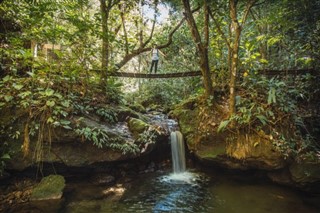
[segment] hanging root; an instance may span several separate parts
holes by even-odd
[[[23,156],[26,157],[29,153],[30,142],[29,133],[29,122],[26,122],[24,129],[24,135],[23,150]]]

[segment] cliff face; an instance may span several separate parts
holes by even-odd
[[[169,130],[163,125],[163,121],[159,120],[159,124],[148,116],[136,114],[129,110],[122,110],[116,109],[119,111],[118,116],[118,122],[111,124],[94,115],[88,115],[84,117],[73,117],[73,123],[78,123],[79,129],[85,133],[78,134],[72,129],[56,128],[49,132],[43,134],[44,141],[39,141],[37,137],[30,137],[29,150],[27,156],[23,151],[23,138],[10,144],[10,150],[12,150],[11,159],[7,162],[6,169],[8,170],[21,171],[44,163],[57,164],[67,167],[86,167],[100,163],[112,163],[145,157],[148,155],[152,156],[152,153],[168,145]],[[104,142],[100,141],[103,136]],[[19,121],[23,124],[23,119]]]

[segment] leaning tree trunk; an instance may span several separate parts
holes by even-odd
[[[208,56],[208,41],[202,42],[198,29],[191,10],[189,0],[182,0],[182,2],[184,6],[185,12],[185,16],[188,24],[191,31],[192,37],[196,45],[196,47],[200,55],[200,62],[199,60],[200,68],[202,73],[204,86],[206,94],[205,94],[207,98],[212,95],[213,95],[213,88],[211,78],[209,63]],[[205,20],[207,20],[208,19],[207,4],[204,4],[205,10]],[[205,30],[205,34],[209,32]],[[208,24],[208,21],[206,21],[206,25]],[[207,37],[207,35],[205,39],[209,39]],[[208,27],[208,26],[205,26],[205,28]]]

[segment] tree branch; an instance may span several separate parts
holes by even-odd
[[[205,18],[204,23],[204,47],[207,48],[208,48],[209,42],[209,8],[207,4],[207,1],[204,1],[204,14]]]
[[[142,53],[150,51],[153,48],[149,47],[145,48],[145,45],[149,42],[144,42],[139,48],[134,50],[130,53],[125,55],[122,60],[122,61],[117,64],[117,66],[114,71],[115,71],[121,68],[122,67],[129,61],[134,57]],[[173,30],[169,35],[168,41],[165,45],[161,45],[157,47],[157,48],[161,49],[166,47],[170,45],[172,43],[172,39],[173,35],[177,30],[181,26],[185,19],[182,19],[179,23]]]
[[[253,6],[258,0],[252,0],[248,2],[246,8],[245,12],[244,12],[242,20],[242,24],[240,26],[242,29],[245,24],[247,18],[250,11]]]
[[[127,55],[129,52],[128,38],[127,31],[125,25],[125,15],[123,9],[124,11],[124,5],[120,5],[119,3],[120,17],[121,15],[122,26],[124,34],[125,42],[125,50]]]
[[[201,52],[203,52],[203,45],[200,34],[199,32],[195,21],[190,8],[190,4],[189,0],[182,0],[183,6],[184,6],[185,14],[186,19],[190,27],[191,33],[198,50]]]
[[[134,50],[130,53],[125,55],[123,58],[112,71],[112,72],[116,71],[122,67],[129,61],[134,57],[142,53],[150,51],[153,48],[149,47],[144,48],[148,43],[149,41],[148,42],[144,42],[140,47]],[[172,30],[169,34],[168,36],[168,40],[165,44],[157,46],[158,49],[162,49],[168,47],[173,41],[173,36],[176,31],[180,28],[186,19],[185,17],[181,19],[181,20]],[[191,11],[193,13],[199,10],[201,8],[199,7]],[[150,39],[152,38],[148,39],[148,40],[152,40]]]
[[[140,47],[141,48],[145,47],[151,40],[152,39],[155,26],[156,21],[156,17],[155,15],[153,22],[152,28],[149,36],[147,40],[145,42],[144,41]]]
[[[215,25],[219,33],[225,41],[229,49],[230,48],[231,50],[231,45],[228,39],[222,30],[217,20],[215,19],[213,14],[210,8],[209,9],[209,14],[214,22]]]

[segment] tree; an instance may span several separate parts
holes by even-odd
[[[183,5],[185,13],[184,13],[187,20],[188,25],[192,34],[192,37],[199,53],[200,58],[199,63],[203,78],[204,87],[205,87],[206,94],[205,94],[207,98],[212,95],[213,95],[213,89],[210,70],[209,63],[208,53],[209,35],[209,14],[208,10],[209,10],[208,6],[207,1],[204,1],[203,5],[204,15],[204,38],[202,39],[199,32],[198,27],[195,20],[191,9],[190,2],[189,0],[182,0]]]
[[[231,26],[231,33],[232,37],[231,46],[231,54],[230,75],[230,81],[229,88],[230,86],[229,105],[229,115],[232,116],[235,112],[235,99],[236,95],[235,91],[236,85],[236,81],[238,69],[238,64],[239,46],[240,42],[241,32],[244,26],[249,13],[252,6],[259,0],[249,0],[246,4],[245,11],[244,9],[242,20],[242,24],[239,24],[237,7],[238,3],[238,0],[229,0],[230,13],[231,23],[230,28]]]
[[[218,32],[220,33],[224,40],[228,48],[228,52],[229,54],[228,59],[229,59],[228,63],[230,75],[229,88],[229,116],[232,116],[235,112],[235,108],[236,86],[238,69],[239,59],[239,50],[241,35],[243,29],[247,19],[249,13],[251,9],[259,0],[252,0],[246,1],[244,9],[242,13],[241,23],[239,23],[239,17],[238,19],[239,13],[238,9],[241,4],[238,0],[229,0],[229,14],[230,18],[229,31],[229,36],[225,33],[223,31],[219,23],[214,16],[212,10],[209,10],[210,15],[213,20]]]

